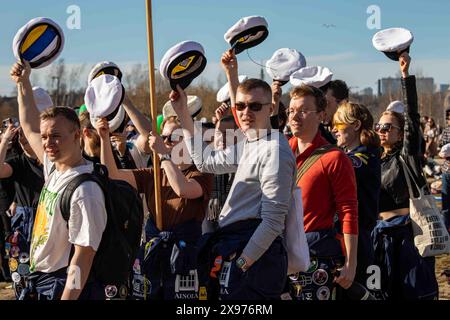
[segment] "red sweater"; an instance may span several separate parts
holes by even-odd
[[[334,224],[334,217],[337,212],[342,226],[343,234],[358,234],[358,209],[356,180],[354,170],[350,159],[340,149],[327,152],[309,168],[297,185],[301,188],[304,213],[304,222],[305,232],[317,231],[332,228]],[[299,154],[298,147],[298,141],[296,137],[290,138],[289,143],[296,157],[298,169],[316,148],[329,144],[318,132],[312,143],[302,154]]]

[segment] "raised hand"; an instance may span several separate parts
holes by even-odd
[[[110,140],[110,141],[116,145],[117,150],[122,157],[125,154],[126,150],[126,145],[127,143],[125,134],[115,133],[111,135]]]
[[[221,58],[221,64],[226,73],[233,73],[233,72],[237,73],[238,68],[238,64],[236,56],[234,52],[234,48],[233,50],[230,49],[223,54]]]
[[[180,116],[185,113],[188,112],[187,103],[187,96],[184,90],[178,85],[177,86],[177,91],[171,91],[169,98],[171,102],[175,112],[176,112],[178,116]]]
[[[17,84],[29,80],[30,75],[31,73],[31,69],[30,64],[26,61],[23,63],[18,62],[13,65],[10,72],[10,75],[13,81]]]
[[[9,142],[14,138],[17,133],[19,129],[14,127],[13,124],[9,124],[2,136],[2,140],[5,140]]]
[[[153,132],[150,132],[148,139],[149,146],[151,150],[161,155],[167,154],[170,153],[170,149],[168,148],[167,148],[162,139],[161,136],[153,134]]]
[[[407,52],[403,52],[400,56],[399,59],[400,67],[403,79],[409,76],[409,69],[411,61],[411,58]]]
[[[227,115],[230,109],[228,105],[226,103],[222,103],[215,111],[215,115],[218,121],[220,121],[223,117]]]
[[[96,123],[96,128],[100,138],[104,139],[109,140],[109,126],[108,122],[106,118],[100,118],[102,119],[98,119]]]

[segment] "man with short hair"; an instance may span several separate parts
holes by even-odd
[[[22,298],[45,300],[75,300],[79,298],[94,299],[104,299],[104,293],[96,282],[88,282],[92,264],[106,226],[107,216],[103,192],[97,183],[90,181],[84,182],[74,190],[70,203],[70,217],[67,222],[63,217],[59,203],[60,196],[69,182],[78,175],[93,172],[93,164],[82,157],[80,141],[80,123],[76,113],[71,108],[59,107],[47,109],[40,116],[35,104],[29,79],[31,71],[29,63],[15,63],[11,70],[11,76],[17,85],[20,122],[24,133],[37,157],[44,166],[45,185],[41,193],[32,234],[30,254],[30,274],[28,280],[29,285]]]
[[[320,134],[319,127],[325,116],[326,100],[322,91],[312,86],[303,85],[292,90],[289,111],[289,124],[294,136],[288,141],[297,159],[297,168],[301,174],[297,182],[302,191],[304,214],[304,226],[308,241],[312,263],[309,271],[290,277],[291,293],[294,299],[305,300],[329,300],[334,286],[333,280],[345,289],[350,287],[355,276],[356,270],[358,223],[357,198],[355,173],[350,160],[341,150],[329,144]],[[336,233],[334,227],[334,219],[336,212],[342,226],[345,251],[343,252],[340,242],[336,238]],[[340,276],[335,276],[335,269],[341,267]]]
[[[227,51],[222,58],[222,64],[229,80],[231,101],[236,110],[236,117],[246,138],[235,145],[228,146],[223,150],[213,150],[204,146],[198,148],[201,142],[198,138],[199,128],[195,127],[187,109],[186,94],[178,86],[178,91],[171,94],[172,103],[184,129],[185,140],[190,154],[199,171],[219,174],[236,173],[230,192],[219,217],[219,230],[211,235],[200,255],[200,260],[205,262],[210,285],[208,295],[209,300],[215,298],[211,288],[220,287],[220,299],[245,300],[279,299],[284,288],[287,272],[287,254],[283,244],[282,236],[294,186],[295,161],[287,141],[278,130],[271,130],[270,117],[272,106],[272,96],[271,87],[264,81],[257,79],[250,79],[239,85],[236,57],[232,51]]]
[[[349,89],[346,83],[342,80],[334,80],[331,81],[321,89],[325,95],[327,104],[325,111],[325,118],[323,122],[319,127],[321,134],[329,143],[334,144],[337,142],[334,136],[331,131],[332,125],[332,120],[335,113],[340,104],[341,104],[349,100]]]

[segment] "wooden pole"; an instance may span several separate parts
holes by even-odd
[[[147,18],[147,33],[148,55],[149,78],[150,92],[150,109],[152,120],[152,128],[153,132],[157,133],[157,118],[156,95],[155,85],[154,48],[153,36],[152,19],[152,7],[151,0],[146,0]],[[153,152],[154,183],[156,223],[157,228],[162,231],[161,189],[160,166],[159,157],[157,153]]]

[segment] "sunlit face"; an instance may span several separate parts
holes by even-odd
[[[266,129],[270,127],[270,116],[272,109],[272,105],[271,96],[269,95],[260,88],[256,88],[247,93],[244,93],[240,90],[237,91],[236,98],[236,112],[240,125],[242,131],[245,132],[251,129],[255,130],[262,129]],[[252,104],[258,104],[262,105],[261,110],[257,111],[251,109]],[[239,110],[238,105],[241,104],[246,105],[245,109]]]
[[[320,124],[324,117],[324,113],[322,110],[321,112],[317,111],[316,101],[313,96],[307,96],[303,97],[295,97],[291,99],[289,107],[289,116],[288,121],[293,135],[300,139],[303,136],[309,136],[314,135],[317,131]]]
[[[58,116],[52,119],[41,120],[40,127],[42,145],[49,160],[53,162],[63,162],[69,160],[73,155],[75,150],[80,150],[80,131],[76,128],[74,124],[62,116]]]
[[[332,132],[337,140],[337,146],[342,148],[346,148],[354,145],[357,140],[359,140],[359,126],[360,128],[359,122],[354,124],[350,124],[335,122],[333,124],[333,128]]]
[[[181,128],[178,124],[171,122],[173,123],[166,123],[162,129],[162,131],[161,136],[167,148],[171,149],[178,144],[183,141],[182,129]]]
[[[400,129],[399,124],[397,120],[394,116],[390,115],[383,115],[378,122],[378,126],[389,126],[390,128],[389,130],[385,130],[381,129],[376,131],[380,139],[382,147],[386,147],[391,148],[397,143],[402,140],[402,133]]]

